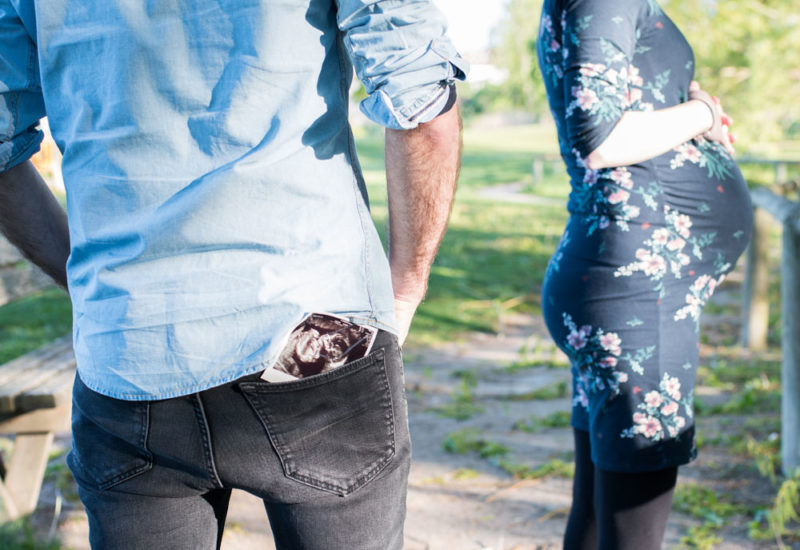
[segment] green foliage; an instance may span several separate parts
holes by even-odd
[[[479,472],[473,469],[467,468],[460,468],[453,473],[453,479],[457,481],[467,481],[472,480],[480,476]]]
[[[452,392],[452,401],[448,404],[432,407],[430,410],[443,417],[455,419],[461,421],[467,420],[476,414],[480,414],[486,411],[484,407],[475,403],[471,388],[474,386],[469,379],[462,378],[461,382]]]
[[[694,484],[681,484],[676,488],[673,500],[673,510],[680,512],[702,520],[700,525],[689,528],[686,535],[681,539],[682,547],[709,550],[722,541],[717,532],[725,523],[725,519],[737,514],[746,513],[746,507],[734,504],[725,497],[719,495],[710,488]]]
[[[71,331],[72,321],[71,305],[67,295],[59,289],[51,288],[0,307],[0,365],[13,358],[38,348]]]
[[[566,381],[560,381],[525,393],[517,394],[510,394],[505,397],[506,400],[515,401],[546,400],[562,398],[568,396],[568,385]]]
[[[515,423],[513,429],[530,433],[535,433],[544,428],[560,428],[569,427],[571,419],[571,413],[568,411],[556,411],[544,417],[530,416],[527,420],[523,419]]]
[[[721,524],[723,519],[746,511],[743,507],[733,504],[724,496],[719,495],[710,488],[696,484],[686,483],[677,485],[673,499],[673,509],[678,512],[686,514],[696,518]]]
[[[755,516],[749,527],[749,536],[756,540],[769,540],[774,538],[781,549],[786,548],[782,538],[788,535],[794,538],[798,536],[798,532],[791,532],[787,530],[787,523],[800,521],[800,473],[796,473],[794,477],[785,480],[778,491],[772,508],[768,510],[763,510]]]
[[[800,48],[800,21],[795,0],[664,0],[664,8],[684,33],[694,50],[696,58],[696,78],[705,89],[722,98],[724,107],[735,119],[734,129],[743,148],[774,154],[782,154],[780,141],[800,135],[800,105],[795,99],[800,91],[800,57],[795,54]]]
[[[508,447],[494,442],[488,441],[482,438],[479,430],[472,428],[466,428],[449,434],[443,441],[442,446],[446,452],[458,454],[465,454],[471,452],[475,452],[482,458],[488,458],[502,456],[509,452]]]
[[[796,101],[800,91],[800,19],[795,0],[660,0],[664,8],[685,35],[695,53],[695,77],[707,91],[722,98],[723,106],[735,119],[734,130],[738,138],[737,149],[763,155],[799,157],[800,151],[787,149],[786,140],[800,138],[800,102]],[[541,5],[538,0],[509,0],[508,16],[498,29],[501,39],[493,54],[496,63],[509,71],[509,79],[502,87],[507,104],[540,114],[547,110],[542,79],[537,64],[535,51]],[[494,97],[486,105],[502,105],[500,98]]]
[[[534,113],[544,113],[547,109],[543,80],[539,69],[536,54],[536,44],[541,8],[541,2],[537,0],[508,0],[506,10],[506,16],[498,30],[502,40],[492,53],[494,60],[509,71],[509,79],[502,85],[508,100],[514,107],[522,107]]]
[[[464,159],[459,194],[451,216],[449,228],[432,269],[427,296],[417,312],[409,335],[408,346],[434,344],[454,340],[468,331],[497,332],[502,330],[503,317],[509,310],[538,313],[539,289],[548,260],[560,237],[566,218],[565,208],[527,204],[500,203],[477,196],[475,190],[480,187],[523,180],[530,174],[530,152],[545,142],[555,144],[550,132],[531,127],[524,127],[505,132],[465,131]],[[373,217],[384,238],[387,216],[385,178],[383,172],[382,141],[364,134],[356,143],[369,188]]]
[[[518,464],[512,461],[504,459],[498,460],[498,465],[505,471],[517,479],[539,479],[547,477],[558,477],[567,479],[571,479],[574,475],[574,462],[570,461],[566,461],[559,458],[554,458],[536,467],[532,467],[522,464]]]
[[[28,518],[0,525],[0,548],[7,550],[58,550],[62,547],[58,540],[44,540],[35,533]]]

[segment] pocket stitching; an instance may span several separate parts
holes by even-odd
[[[394,424],[394,407],[384,348],[327,373],[296,381],[266,385],[259,382],[247,382],[239,384],[246,398],[266,428],[268,438],[275,449],[286,476],[303,484],[343,496],[349,495],[370,481],[391,462],[396,450],[396,436]],[[283,439],[276,434],[278,431],[270,415],[262,415],[256,405],[250,397],[248,391],[255,394],[288,393],[292,390],[315,386],[321,383],[354,374],[379,362],[383,363],[380,372],[382,372],[381,386],[384,396],[379,404],[384,410],[384,427],[389,443],[384,448],[378,458],[350,477],[361,480],[348,485],[337,485],[299,473],[291,450],[283,444]]]
[[[70,458],[84,475],[86,479],[90,480],[98,490],[103,491],[107,490],[134,477],[152,469],[153,463],[153,456],[147,447],[147,442],[149,435],[150,402],[144,402],[145,412],[141,415],[140,434],[138,444],[140,453],[135,457],[139,460],[143,461],[143,463],[126,470],[116,473],[111,477],[106,479],[106,475],[101,482],[99,474],[93,474],[84,464],[79,457],[79,453],[76,452],[70,453]]]
[[[245,382],[238,384],[241,388],[250,390],[256,393],[282,393],[286,391],[311,387],[340,378],[368,367],[379,361],[384,361],[385,366],[385,349],[380,349],[363,357],[333,370],[306,378],[302,378],[294,381],[269,383],[255,381],[251,382]]]

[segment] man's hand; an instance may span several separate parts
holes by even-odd
[[[0,174],[0,230],[24,255],[58,283],[62,288],[67,289],[66,264],[70,251],[69,233],[66,213],[52,194],[32,164],[28,161],[20,164]]]
[[[404,342],[415,311],[425,294],[431,266],[445,231],[453,199],[460,166],[461,138],[461,121],[458,109],[454,107],[438,117],[411,130],[386,130],[386,165],[389,207],[389,254],[400,342]]]

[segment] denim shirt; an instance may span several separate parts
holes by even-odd
[[[430,0],[81,0],[0,0],[0,172],[24,161],[36,151],[42,136],[36,124],[46,114],[63,159],[72,248],[67,267],[74,314],[74,345],[80,377],[89,388],[109,396],[131,400],[166,398],[200,391],[261,370],[276,357],[287,333],[309,311],[330,312],[391,331],[394,327],[393,295],[387,259],[369,214],[366,189],[355,154],[348,118],[348,95],[353,65],[368,94],[360,108],[370,119],[389,128],[409,129],[436,116],[447,100],[448,84],[465,77],[466,65],[445,36],[445,21]]]

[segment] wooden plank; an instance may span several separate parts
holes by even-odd
[[[57,356],[66,350],[71,349],[72,341],[72,335],[67,335],[56,340],[51,343],[12,360],[0,366],[0,393],[2,393],[2,387],[21,373],[29,369],[33,369]]]
[[[800,204],[778,195],[765,188],[761,187],[751,191],[751,198],[754,205],[764,209],[768,212],[779,222],[783,224],[788,223],[791,228],[796,232],[800,232],[800,217],[797,216],[800,211]]]
[[[3,508],[3,512],[2,517],[3,521],[12,521],[19,517],[19,512],[12,496],[6,488],[3,482],[0,480],[0,502],[2,502]]]
[[[0,414],[6,414],[18,412],[16,408],[17,397],[43,384],[64,370],[74,371],[74,355],[71,348],[62,348],[58,353],[52,356],[45,361],[40,362],[31,368],[27,368],[19,372],[0,387]]]
[[[16,397],[15,404],[15,411],[22,412],[56,407],[71,400],[72,389],[76,371],[76,364],[73,356],[71,361],[60,371],[40,385],[35,387]]]
[[[781,280],[782,322],[782,398],[781,403],[782,425],[781,452],[783,471],[787,477],[792,476],[800,463],[800,317],[800,286],[797,281],[800,276],[800,233],[794,230],[795,220],[787,220],[784,226]]]
[[[71,401],[69,400],[55,408],[47,409],[41,409],[17,415],[0,418],[0,434],[36,433],[44,431],[65,432],[70,430],[71,424]]]
[[[32,267],[28,267],[23,269],[15,268],[9,268],[0,270],[0,306],[9,302],[23,297],[55,284],[52,280],[37,268]]]
[[[741,338],[742,344],[750,349],[757,350],[767,349],[767,341],[769,306],[768,294],[769,286],[769,256],[771,232],[773,223],[770,214],[760,208],[754,208],[754,224],[752,238],[748,248],[744,289],[743,296],[743,321]]]
[[[48,458],[48,454],[53,440],[53,432],[33,434],[20,434],[15,439],[14,449],[8,469],[4,484],[15,504],[19,515],[26,515],[34,511],[37,503]]]

